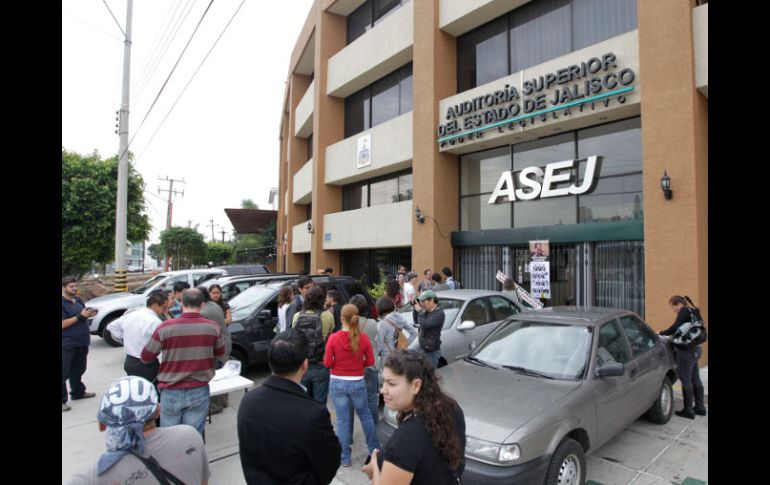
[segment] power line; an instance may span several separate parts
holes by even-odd
[[[94,25],[83,20],[65,11],[62,11],[63,14],[75,20],[84,24],[101,33],[119,41],[122,43],[126,40],[124,38],[122,39],[98,27],[94,26]]]
[[[200,19],[183,50],[177,60],[154,100],[145,116],[126,147],[127,150],[141,129],[157,102],[174,72],[198,30],[203,20],[207,14],[214,0],[211,0],[209,4]]]
[[[151,66],[154,62],[156,56],[160,50],[160,47],[165,41],[166,36],[169,31],[172,24],[171,20],[175,15],[177,10],[181,4],[181,0],[177,0],[176,2],[171,4],[165,15],[160,28],[153,42],[154,48],[151,54],[146,59],[142,67],[140,75],[134,80],[135,86],[132,87],[132,91],[136,91],[137,86],[141,87]],[[141,81],[137,83],[136,79]]]
[[[109,6],[106,2],[106,0],[103,0],[104,5],[105,5],[113,19],[114,19],[117,25],[121,32],[124,36],[124,38],[128,36],[127,35],[114,15]]]
[[[216,40],[191,77],[174,103],[153,134],[141,153],[135,158],[134,164],[136,165],[146,151],[165,122],[170,115],[181,98],[207,59],[239,12],[246,0],[243,0]]]

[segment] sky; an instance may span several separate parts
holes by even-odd
[[[241,200],[250,198],[262,209],[273,209],[268,202],[270,188],[278,187],[279,127],[290,57],[313,1],[309,0],[288,0],[280,2],[245,0],[239,12],[240,0],[137,0],[133,1],[129,130],[130,150],[134,155],[134,168],[144,177],[146,209],[153,227],[149,242],[158,242],[160,232],[165,229],[168,197],[168,182],[160,179],[175,178],[173,189],[185,193],[173,196],[172,226],[196,227],[210,242],[212,218],[216,240],[231,238],[232,226],[223,209],[241,207]],[[126,22],[127,0],[62,0],[62,148],[86,155],[97,149],[103,160],[117,154],[120,137],[115,133],[116,113],[121,104],[123,67],[123,32]],[[210,3],[210,8],[151,111],[150,108]],[[202,61],[235,13],[234,19],[206,60]]]

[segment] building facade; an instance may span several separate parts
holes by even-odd
[[[499,270],[530,288],[530,240],[549,241],[550,296],[546,305],[582,304],[627,308],[639,312],[657,330],[669,326],[674,317],[666,301],[672,294],[689,294],[708,320],[707,208],[708,149],[708,4],[691,0],[673,0],[666,3],[620,0],[317,0],[309,13],[291,58],[281,122],[279,203],[277,231],[279,271],[309,271],[330,266],[338,273],[375,278],[378,268],[393,271],[399,263],[417,271],[450,266],[466,288],[500,289],[495,275]],[[663,191],[664,173],[670,188]]]

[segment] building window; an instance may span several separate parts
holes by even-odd
[[[412,62],[349,96],[345,100],[345,138],[349,137],[364,131],[412,110]]]
[[[616,36],[635,29],[637,25],[636,0],[539,0],[528,3],[457,38],[458,92],[462,92]]]
[[[313,134],[311,133],[307,140],[307,156],[306,161],[308,161],[313,158]]]
[[[372,28],[402,5],[409,0],[366,0],[363,4],[347,16],[347,44],[351,43]]]
[[[586,223],[643,220],[643,203],[640,117],[620,121],[513,145],[483,151],[462,156],[460,166],[460,227],[463,231]],[[526,167],[544,167],[551,163],[577,159],[578,163],[570,172],[569,180],[553,184],[552,189],[566,188],[573,184],[582,186],[587,160],[591,156],[602,156],[601,162],[596,170],[597,178],[592,191],[578,196],[568,196],[509,202],[503,197],[496,204],[487,203],[503,172],[512,170],[515,188],[520,189],[519,175]],[[543,176],[534,178],[542,185]]]
[[[348,185],[343,187],[343,211],[353,210],[368,207],[399,202],[412,199],[412,175],[411,171],[387,175],[369,180]]]

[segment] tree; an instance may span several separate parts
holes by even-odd
[[[156,243],[147,247],[147,251],[151,258],[155,260],[158,265],[161,265],[164,258],[164,254],[161,249],[160,244]]]
[[[207,261],[211,262],[215,265],[227,264],[231,260],[234,253],[234,248],[232,244],[228,243],[214,242],[210,242],[207,246]]]
[[[78,153],[69,151],[62,147],[62,239],[62,274],[83,275],[94,263],[103,265],[114,261],[116,205],[118,167],[117,155],[103,161],[97,151],[85,157]],[[145,212],[144,189],[144,182],[140,174],[134,170],[130,162],[133,156],[129,151],[127,209],[127,241],[143,241],[148,237],[151,227],[148,216]]]
[[[241,203],[242,208],[245,209],[258,209],[258,205],[251,199],[243,199]]]
[[[180,227],[172,227],[161,232],[160,237],[160,251],[167,256],[172,258],[172,270],[188,269],[194,264],[206,264],[207,250],[207,246],[201,233],[192,228]]]

